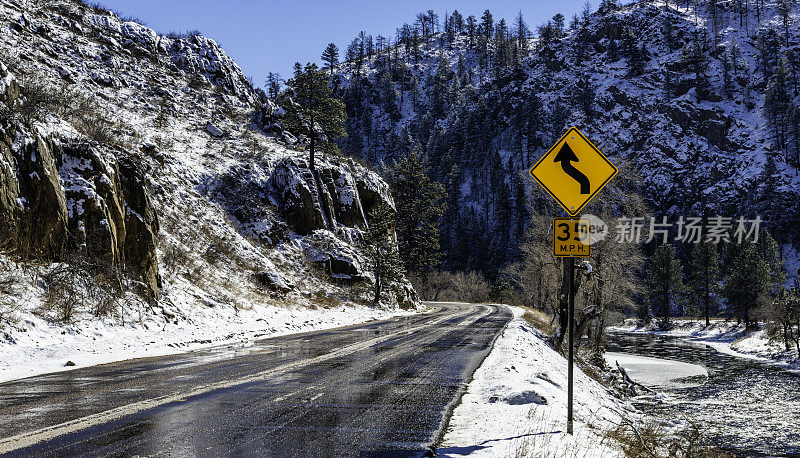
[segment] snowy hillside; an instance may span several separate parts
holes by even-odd
[[[697,215],[763,216],[779,243],[794,243],[798,215],[797,196],[800,155],[796,53],[800,38],[797,5],[784,12],[775,0],[747,6],[735,1],[687,2],[640,1],[621,6],[609,1],[564,25],[563,16],[529,33],[524,22],[500,20],[485,13],[471,29],[455,12],[445,20],[439,33],[399,35],[395,46],[363,56],[351,51],[349,61],[338,66],[341,90],[351,115],[344,150],[372,161],[388,161],[414,148],[427,152],[433,176],[447,186],[449,206],[442,237],[446,267],[480,269],[494,276],[503,264],[517,256],[516,241],[522,238],[528,210],[523,195],[534,193],[536,209],[549,211],[549,198],[524,178],[526,172],[570,125],[578,127],[623,170],[619,179],[644,197],[654,214],[672,217]],[[597,203],[585,211],[599,215]],[[358,37],[349,49],[361,49]]]
[[[227,331],[219,323],[238,319],[239,311],[268,320],[263,327],[274,332],[293,327],[270,307],[325,309],[370,303],[372,278],[360,240],[372,209],[382,204],[394,207],[388,186],[375,172],[341,157],[317,158],[316,173],[309,171],[307,153],[286,146],[297,141],[279,128],[280,111],[255,90],[240,69],[214,41],[196,34],[162,36],[142,25],[77,1],[0,0],[0,232],[3,238],[0,259],[0,346],[29,341],[32,327],[81,334],[89,321],[167,330],[169,326],[190,327],[206,337],[223,337]],[[382,309],[415,308],[420,304],[409,283],[394,283],[383,297]],[[113,339],[114,332],[97,332],[97,339]],[[336,318],[327,325],[350,321]],[[361,317],[380,315],[360,312]]]

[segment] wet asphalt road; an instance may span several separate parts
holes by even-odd
[[[0,384],[0,453],[12,456],[367,456],[403,456],[424,455],[438,442],[446,419],[475,369],[487,354],[495,337],[512,316],[507,308],[487,305],[435,304],[433,312],[335,329],[260,340],[248,348],[217,348],[178,355],[135,360],[46,375]]]

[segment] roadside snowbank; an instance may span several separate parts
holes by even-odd
[[[710,325],[706,327],[704,321],[684,320],[674,320],[672,330],[657,330],[654,325],[646,326],[638,326],[635,320],[629,319],[621,326],[609,327],[610,331],[634,333],[643,333],[687,338],[693,341],[705,343],[719,352],[735,356],[767,361],[787,369],[800,371],[800,359],[794,351],[785,351],[784,347],[778,342],[772,342],[763,328],[755,331],[745,331],[744,325],[722,320],[712,320]]]
[[[567,366],[565,358],[550,348],[521,316],[525,312],[518,308],[512,308],[515,316],[495,343],[494,348],[475,373],[474,379],[454,412],[442,444],[437,453],[443,456],[529,456],[542,457],[557,456],[606,457],[622,455],[603,434],[604,430],[613,428],[620,423],[621,417],[634,412],[630,404],[616,398],[605,388],[575,367],[575,436],[566,435]]]
[[[389,311],[363,306],[344,306],[314,309],[290,305],[285,306],[263,306],[237,311],[232,307],[214,307],[193,315],[192,319],[172,322],[155,319],[151,316],[145,316],[145,321],[122,324],[115,320],[107,319],[84,320],[74,325],[55,324],[30,313],[16,326],[25,332],[14,332],[14,342],[0,341],[0,382],[53,372],[135,358],[167,355],[220,345],[249,346],[257,339],[342,326],[411,313],[402,311]],[[68,361],[74,362],[76,366],[64,366]]]

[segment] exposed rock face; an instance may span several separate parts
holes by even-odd
[[[277,167],[270,179],[270,184],[277,197],[282,213],[299,234],[307,235],[317,229],[326,228],[326,222],[319,199],[315,181],[309,169],[300,167],[297,162],[290,158],[286,158]]]
[[[660,108],[671,120],[681,127],[686,132],[690,132],[695,131],[706,139],[709,143],[723,150],[731,149],[730,142],[728,138],[728,131],[732,124],[731,118],[725,115],[721,109],[710,109],[699,107],[685,101],[677,101]]]
[[[387,184],[374,173],[350,162],[335,165],[325,162],[318,164],[313,174],[306,164],[287,158],[280,162],[270,180],[270,184],[277,198],[280,210],[299,234],[307,235],[318,229],[326,229],[335,230],[337,226],[366,229],[369,212],[382,203],[395,207]]]
[[[23,255],[47,259],[58,260],[63,258],[67,227],[67,213],[65,196],[61,185],[56,166],[56,158],[60,153],[59,144],[52,140],[43,138],[34,129],[29,133],[19,129],[11,149],[16,159],[17,169],[16,173],[19,184],[19,193],[18,202],[22,208],[18,233],[19,249]]]
[[[158,219],[145,185],[144,172],[134,161],[128,158],[120,158],[119,163],[122,188],[125,205],[125,226],[126,236],[124,246],[124,252],[126,264],[132,267],[140,273],[141,277],[153,299],[157,300],[161,281],[159,274],[156,252],[157,236],[159,229]]]
[[[363,260],[359,253],[337,238],[330,231],[315,231],[311,236],[306,238],[304,250],[308,259],[321,267],[334,278],[341,280],[359,280],[363,278],[364,272]]]
[[[85,250],[90,257],[102,260],[109,266],[117,266],[123,263],[124,258],[122,254],[125,238],[125,228],[123,216],[123,199],[117,166],[114,157],[102,153],[98,147],[87,144],[73,144],[65,147],[59,172],[63,181],[69,216],[70,249]]]
[[[168,49],[175,64],[189,73],[203,75],[213,84],[249,102],[254,102],[255,94],[252,86],[248,81],[239,67],[219,46],[215,41],[201,35],[195,35],[187,38],[176,39],[162,38],[160,44]],[[166,40],[170,43],[162,43]]]
[[[24,256],[40,256],[59,260],[63,255],[62,244],[66,234],[66,207],[55,164],[54,151],[57,156],[59,145],[42,138],[36,130],[11,116],[11,111],[19,105],[19,87],[13,75],[0,62],[0,110],[7,115],[0,116],[0,249],[15,252]],[[46,219],[42,214],[50,215]]]
[[[63,144],[60,139],[41,135],[37,129],[13,116],[3,116],[0,120],[0,240],[0,250],[22,256],[51,261],[64,260],[69,252],[80,251],[101,266],[121,270],[130,268],[140,276],[148,297],[157,301],[159,282],[155,242],[158,231],[158,222],[144,184],[143,174],[131,161],[121,160],[126,155],[123,151],[82,140],[71,139]],[[11,84],[12,79],[4,67],[0,67],[0,77],[4,82],[5,92],[0,92],[1,107],[10,113],[10,106],[20,103],[18,88]]]
[[[158,54],[169,56],[174,65],[191,74],[199,75],[210,83],[243,100],[251,103],[256,100],[253,88],[239,67],[215,41],[199,34],[181,37],[175,36],[160,36],[150,28],[132,21],[124,21],[115,15],[89,14],[83,17],[83,22],[89,27],[103,31],[106,46],[111,52],[118,53],[126,52],[150,58]],[[98,84],[108,85],[115,84],[113,80],[100,77]]]

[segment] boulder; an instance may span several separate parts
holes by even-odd
[[[318,230],[303,240],[303,247],[306,257],[312,262],[324,269],[331,277],[341,280],[362,280],[364,273],[364,262],[358,252],[350,245],[337,238],[330,231]]]
[[[224,132],[212,123],[208,122],[205,127],[205,131],[211,135],[212,137],[219,138],[223,137],[225,134]]]
[[[405,281],[396,284],[396,297],[398,306],[404,310],[416,310],[421,304],[419,297],[409,282]]]
[[[709,143],[723,150],[729,149],[729,141],[727,136],[730,123],[717,119],[708,119],[703,121],[697,131],[710,142]]]
[[[267,271],[257,272],[254,276],[257,282],[262,285],[273,291],[284,293],[291,291],[295,286],[286,280],[277,270],[269,270]]]
[[[296,144],[298,140],[297,139],[294,135],[287,131],[283,131],[281,135],[282,140],[288,145],[292,145]]]
[[[15,107],[19,100],[20,88],[15,77],[8,70],[4,64],[0,61],[0,104],[4,104],[9,110]]]
[[[297,233],[305,235],[310,233],[317,229],[326,228],[325,216],[319,203],[316,183],[309,169],[299,164],[289,157],[279,163],[269,180],[269,184],[278,203],[280,212],[289,222]]]
[[[113,77],[103,72],[95,71],[90,74],[90,79],[99,85],[107,87],[113,87],[117,86],[116,82]]]

